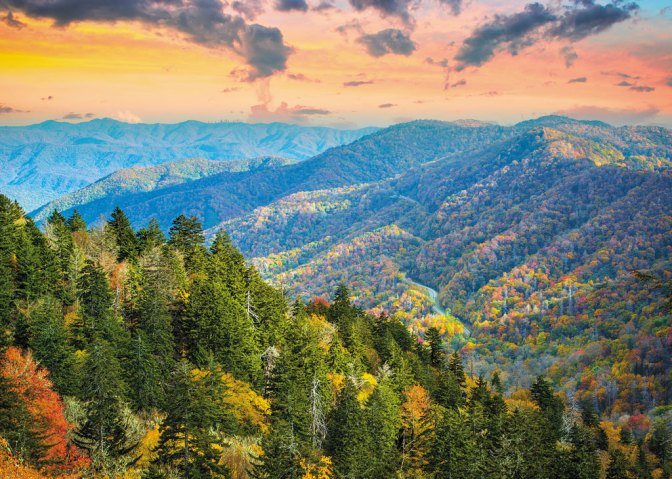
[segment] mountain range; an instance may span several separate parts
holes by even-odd
[[[269,163],[226,171],[207,169],[178,181],[159,182],[156,168],[124,171],[145,179],[145,188],[122,183],[115,174],[66,199],[45,206],[33,214],[40,220],[53,208],[62,208],[66,217],[75,208],[91,223],[120,205],[135,226],[143,226],[154,216],[165,229],[178,214],[198,215],[210,236],[222,228],[265,277],[295,296],[327,296],[340,281],[351,285],[355,302],[366,309],[390,312],[421,334],[435,325],[465,351],[469,351],[523,383],[553,364],[559,381],[569,381],[569,388],[591,375],[607,382],[610,370],[635,345],[642,356],[631,364],[648,364],[654,374],[666,375],[669,359],[661,361],[660,324],[664,315],[661,299],[631,273],[640,269],[664,279],[672,268],[672,132],[660,127],[615,127],[599,122],[578,121],[560,117],[544,117],[509,127],[470,121],[456,122],[416,121],[373,132],[347,145],[332,148],[299,163]],[[612,345],[625,340],[629,347],[616,351]],[[635,389],[646,386],[631,378]],[[431,290],[438,290],[438,305]]]
[[[296,160],[307,159],[331,147],[349,143],[376,129],[350,130],[282,124],[206,123],[191,121],[175,124],[130,124],[108,119],[97,119],[88,122],[74,123],[51,121],[24,127],[0,127],[0,163],[3,173],[0,179],[0,192],[19,201],[29,211],[52,200],[81,188],[122,168],[148,166],[192,158],[219,160],[234,160],[264,157],[280,157]]]

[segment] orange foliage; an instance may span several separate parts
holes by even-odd
[[[72,426],[65,418],[63,402],[60,397],[52,388],[52,384],[47,377],[49,371],[39,367],[32,357],[30,351],[24,353],[16,347],[10,347],[6,352],[0,373],[9,380],[14,389],[25,403],[31,419],[31,425],[37,432],[45,437],[46,452],[42,460],[49,465],[48,469],[52,471],[65,472],[72,472],[88,466],[89,460],[74,446],[68,443],[67,435]]]

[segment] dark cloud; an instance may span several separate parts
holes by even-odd
[[[22,22],[13,15],[13,12],[9,11],[4,16],[0,16],[0,21],[1,21],[10,27],[15,28],[20,30],[26,26],[26,24]]]
[[[651,107],[644,109],[613,109],[587,105],[583,105],[568,109],[554,112],[556,114],[582,120],[598,120],[617,125],[629,125],[642,123],[651,120],[659,113],[659,108]]]
[[[342,25],[335,27],[335,31],[345,36],[347,35],[350,30],[354,31],[361,35],[365,33],[360,23],[356,18]]]
[[[575,0],[575,5],[567,9],[556,24],[547,32],[551,37],[567,39],[571,41],[577,41],[604,31],[613,25],[628,20],[639,7],[636,3],[627,3],[617,0],[605,5],[596,4],[594,0]]]
[[[27,113],[27,111],[16,109],[7,105],[0,103],[0,114],[22,113]]]
[[[672,77],[668,77],[665,81],[666,86],[668,86],[672,87]]]
[[[462,7],[462,0],[439,0],[439,3],[446,6],[450,8],[450,9],[454,15],[458,15],[461,13]]]
[[[262,0],[246,0],[242,1],[235,1],[231,3],[231,8],[239,14],[248,20],[252,21],[256,19],[260,15],[264,13],[264,6]]]
[[[412,25],[414,22],[412,15],[411,17],[410,11],[416,4],[416,0],[349,0],[354,9],[358,11],[362,11],[368,9],[372,9],[376,10],[384,17],[392,16],[401,19],[405,24]]]
[[[444,68],[448,68],[449,66],[449,60],[445,58],[444,58],[440,60],[436,60],[430,57],[427,57],[424,62],[430,65],[435,65]]]
[[[62,119],[67,120],[77,120],[90,119],[95,117],[96,116],[92,113],[81,114],[79,113],[70,112],[62,117]]]
[[[458,63],[455,69],[459,71],[469,66],[479,67],[489,61],[500,51],[506,51],[515,56],[519,51],[544,39],[575,42],[606,30],[615,24],[629,19],[638,9],[637,4],[616,0],[605,5],[598,4],[593,0],[575,0],[570,5],[561,9],[545,6],[538,2],[527,4],[522,11],[508,15],[495,15],[494,19],[476,28],[469,37],[465,39],[455,58]],[[565,62],[570,66],[576,58],[576,53],[569,49],[560,52],[565,56]]]
[[[630,87],[634,86],[634,84],[625,80],[620,82],[615,86],[624,87]]]
[[[308,77],[305,74],[301,73],[289,73],[288,72],[287,77],[292,80],[305,82],[314,83],[321,83],[321,80]]]
[[[331,114],[331,111],[325,109],[305,107],[297,106],[292,111],[293,113],[299,115],[327,115]]]
[[[568,80],[567,84],[568,83],[585,83],[588,81],[587,77],[583,76],[585,77],[579,77]]]
[[[374,84],[374,81],[372,80],[360,81],[356,80],[354,81],[350,81],[342,83],[344,87],[358,87],[360,86]]]
[[[304,11],[304,12],[308,10],[308,5],[306,0],[277,0],[275,4],[276,10],[281,11],[287,12],[292,11]]]
[[[654,87],[646,86],[632,86],[628,89],[639,92],[651,92],[655,90],[655,88]]]
[[[396,104],[390,103],[386,103],[378,105],[378,108],[383,109],[391,108],[396,106]]]
[[[223,10],[227,3],[222,0],[43,0],[3,0],[6,7],[21,12],[30,17],[52,19],[56,27],[65,27],[74,22],[85,21],[101,22],[138,21],[150,26],[158,26],[170,28],[184,34],[187,40],[214,49],[222,48],[241,56],[249,68],[245,80],[249,81],[270,76],[279,71],[285,71],[288,57],[293,50],[284,44],[283,36],[279,29],[255,24],[247,24],[243,17],[226,14]],[[254,15],[254,9],[248,11],[245,15]]]
[[[47,101],[53,100],[53,96],[50,95],[46,97],[42,97],[41,100],[44,101],[46,100]]]
[[[527,4],[523,11],[510,15],[496,15],[494,20],[475,29],[469,37],[465,39],[455,58],[459,62],[456,68],[459,72],[468,66],[480,66],[493,58],[496,52],[503,48],[507,50],[514,55],[523,47],[531,45],[535,41],[532,36],[542,27],[556,20],[555,14],[539,3]]]
[[[319,12],[323,12],[331,10],[336,8],[335,4],[332,1],[328,0],[322,0],[324,1],[320,2],[317,6],[313,7],[313,10]]]
[[[370,55],[376,57],[380,57],[389,54],[395,54],[407,56],[412,54],[416,47],[415,43],[411,39],[409,34],[397,29],[386,29],[374,34],[365,34],[358,38],[357,42],[363,44]]]
[[[237,87],[231,87],[229,88],[225,88],[220,92],[224,93],[228,93],[237,91],[240,89]]]
[[[560,53],[564,59],[566,68],[571,68],[575,62],[578,58],[578,54],[577,54],[572,46],[565,46],[561,48]]]

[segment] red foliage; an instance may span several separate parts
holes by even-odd
[[[12,383],[14,389],[25,403],[31,419],[31,426],[39,433],[45,437],[44,441],[47,448],[45,454],[41,459],[48,465],[47,469],[56,472],[69,472],[89,466],[89,459],[73,445],[69,444],[67,437],[68,432],[72,429],[72,425],[66,419],[64,413],[64,405],[59,395],[52,388],[52,382],[47,378],[48,370],[39,367],[29,351],[23,352],[15,347],[10,347],[5,354],[0,373]]]

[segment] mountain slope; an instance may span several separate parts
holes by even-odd
[[[280,158],[257,158],[249,160],[240,160],[220,161],[200,159],[192,159],[166,163],[157,166],[128,168],[119,170],[99,180],[84,188],[50,202],[36,210],[33,214],[33,218],[37,221],[42,221],[54,210],[65,211],[77,205],[85,205],[101,199],[108,205],[123,201],[129,195],[137,193],[151,191],[185,183],[225,172],[232,173],[262,170],[295,163],[294,161]]]
[[[193,121],[176,124],[128,124],[108,119],[102,119],[74,124],[51,121],[24,127],[0,127],[0,164],[4,173],[0,179],[0,191],[19,201],[27,210],[31,210],[51,200],[85,186],[117,170],[134,166],[149,166],[187,158],[201,158],[217,160],[243,159],[270,156],[301,160],[311,157],[331,147],[348,143],[376,130],[371,128],[359,130],[341,130],[319,127],[307,127],[284,124],[204,123]]]

